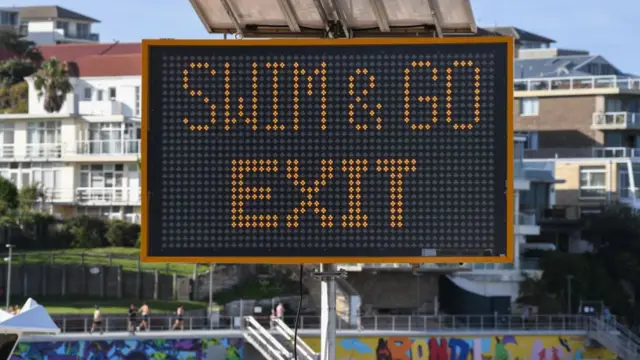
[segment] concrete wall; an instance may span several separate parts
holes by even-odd
[[[531,332],[501,331],[472,334],[433,332],[428,335],[418,333],[368,332],[352,333],[338,332],[336,360],[375,360],[384,359],[407,360],[444,359],[472,360],[505,359],[592,359],[615,360],[615,355],[603,348],[591,345],[582,332]],[[262,359],[259,353],[243,340],[241,331],[197,331],[193,332],[167,332],[142,334],[135,336],[106,334],[99,337],[95,335],[67,335],[26,337],[21,340],[11,360],[56,358],[70,360],[106,358],[113,359],[136,359],[143,360],[160,358],[165,359],[220,360],[257,360]],[[301,336],[315,351],[319,350],[320,341],[318,332],[303,330]]]

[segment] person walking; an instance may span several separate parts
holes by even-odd
[[[177,318],[172,328],[172,330],[176,330],[179,326],[181,330],[184,330],[184,310],[183,305],[179,305],[176,312]]]
[[[277,319],[284,321],[284,315],[285,311],[284,306],[282,302],[279,302],[279,303],[276,308],[276,315]]]
[[[145,303],[144,302],[139,311],[142,315],[142,319],[139,326],[137,330],[139,331],[143,329],[148,332],[150,328],[150,317],[149,306]]]
[[[135,334],[136,326],[136,322],[137,312],[138,312],[134,304],[130,304],[130,306],[128,312],[128,331],[133,335]]]
[[[90,332],[91,335],[94,331],[99,330],[100,334],[104,333],[103,332],[102,325],[102,317],[100,309],[101,308],[97,305],[96,304],[93,316],[93,320],[91,328],[89,332]]]

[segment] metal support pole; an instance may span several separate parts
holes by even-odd
[[[212,316],[213,300],[213,280],[214,276],[213,276],[215,268],[215,264],[210,264],[209,277],[209,292],[208,290],[209,295],[209,299],[208,312],[209,322]]]
[[[12,248],[16,245],[10,244],[6,244],[7,249],[8,247],[7,269],[7,285],[5,293],[6,293],[6,311],[9,311],[10,303],[11,282],[11,278],[12,256]]]
[[[320,360],[336,360],[336,322],[337,318],[336,307],[336,278],[346,278],[346,271],[342,270],[338,271],[334,270],[332,265],[328,264],[321,264],[319,272],[314,273],[315,277],[321,280],[321,355]]]
[[[572,303],[571,299],[572,295],[571,293],[572,291],[571,284],[572,286],[571,282],[573,278],[573,275],[567,275],[567,311],[570,316],[572,313]]]

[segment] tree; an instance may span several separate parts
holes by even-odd
[[[136,245],[139,236],[140,230],[140,226],[136,224],[131,223],[121,220],[112,220],[109,224],[109,226],[105,236],[108,242],[113,246],[121,246],[132,247]]]
[[[0,212],[5,213],[9,210],[12,210],[17,208],[19,204],[18,199],[18,191],[16,186],[10,181],[5,178],[0,176]]]
[[[43,57],[34,42],[26,40],[18,35],[16,32],[9,29],[2,29],[0,32],[0,48],[13,55],[17,58],[22,58],[37,64],[43,60]]]
[[[36,66],[31,62],[24,59],[15,58],[15,59],[6,60],[0,63],[0,85],[9,87],[15,84],[23,82],[25,77],[29,76],[36,72]]]
[[[57,59],[53,58],[44,62],[34,77],[34,84],[40,100],[44,95],[44,108],[47,112],[52,113],[60,111],[65,101],[67,95],[73,88],[70,82],[67,67],[65,63],[59,62]]]
[[[631,304],[629,299],[638,298],[640,294],[640,212],[627,207],[615,205],[608,208],[600,214],[590,217],[586,220],[583,232],[583,238],[593,246],[596,258],[603,271],[613,283],[624,294],[610,299],[613,312],[626,317],[627,321],[632,324],[640,324],[640,306]]]

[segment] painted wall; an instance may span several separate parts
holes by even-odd
[[[203,338],[196,339],[176,339],[170,340],[164,339],[134,340],[99,340],[67,342],[47,342],[19,343],[16,350],[10,360],[104,360],[108,359],[115,360],[243,360],[244,342],[242,338],[209,339]]]
[[[617,359],[611,352],[601,348],[586,348],[584,336],[526,336],[450,337],[423,337],[415,338],[402,336],[394,337],[339,337],[337,347],[337,360],[585,360],[592,359],[613,360]],[[259,353],[250,346],[245,346],[243,339],[234,337],[217,339],[198,337],[200,338],[129,340],[85,340],[69,342],[21,342],[10,360],[203,360],[263,360]],[[317,352],[320,347],[320,338],[303,338]]]
[[[582,360],[591,359],[616,360],[615,355],[603,348],[585,348],[583,336],[498,336],[494,337],[426,337],[422,338],[398,337],[344,337],[338,339],[336,360]],[[316,352],[320,347],[320,342],[318,338],[304,339]]]

